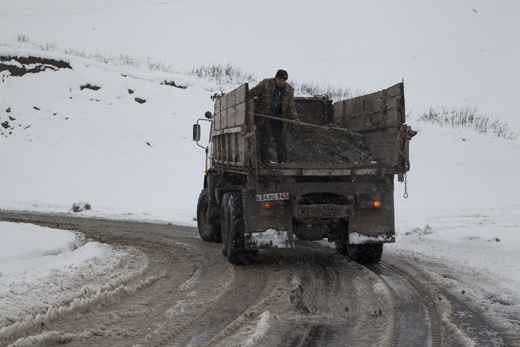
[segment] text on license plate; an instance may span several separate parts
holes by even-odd
[[[284,200],[288,200],[289,198],[289,193],[269,193],[267,194],[257,194],[256,197],[256,201],[267,201]]]

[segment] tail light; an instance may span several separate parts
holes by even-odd
[[[381,202],[379,201],[361,201],[360,203],[360,207],[363,208],[377,208],[381,207]]]
[[[266,209],[281,208],[283,207],[283,203],[280,201],[272,201],[270,202],[263,202],[262,204],[262,208]]]

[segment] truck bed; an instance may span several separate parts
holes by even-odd
[[[338,164],[316,163],[299,163],[277,164],[260,162],[258,152],[258,118],[254,112],[254,100],[249,99],[249,85],[245,84],[221,97],[215,102],[213,139],[214,145],[209,157],[214,168],[257,176],[356,176],[397,174],[400,180],[410,168],[408,142],[415,133],[405,124],[404,85],[400,83],[382,91],[334,103],[326,98],[295,98],[296,108],[302,122],[323,126],[328,125],[348,128],[362,135],[373,158],[371,163],[348,163]]]

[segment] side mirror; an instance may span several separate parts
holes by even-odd
[[[201,133],[201,128],[199,124],[194,124],[193,127],[193,141],[197,141],[196,142],[200,141]]]
[[[208,119],[211,119],[213,115],[212,114],[210,111],[208,111],[205,113],[205,117]]]

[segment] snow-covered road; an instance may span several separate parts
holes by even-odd
[[[90,219],[65,216],[2,211],[0,218],[25,222],[33,221],[46,227],[7,223],[26,235],[31,232],[49,237],[48,241],[60,241],[51,236],[60,233],[75,235],[55,227],[81,232],[90,242],[74,241],[76,250],[64,248],[58,256],[42,256],[42,260],[55,260],[52,276],[37,277],[37,272],[46,275],[53,266],[48,263],[22,274],[32,285],[33,293],[22,292],[16,277],[8,277],[9,298],[2,298],[2,307],[12,308],[4,317],[0,331],[0,345],[26,346],[31,344],[50,346],[66,343],[76,346],[112,346],[116,345],[147,346],[171,345],[176,346],[275,346],[284,345],[307,346],[340,346],[347,340],[353,346],[457,346],[491,345],[475,331],[493,336],[493,346],[513,346],[520,341],[520,335],[510,323],[519,318],[518,311],[504,312],[486,305],[487,310],[479,309],[478,295],[468,287],[463,294],[452,285],[467,273],[452,278],[439,276],[430,265],[449,268],[443,261],[423,265],[392,255],[385,255],[381,263],[365,267],[349,261],[324,242],[304,243],[293,249],[263,251],[256,265],[245,267],[231,266],[222,255],[220,244],[201,242],[196,229],[170,225]],[[75,260],[72,269],[58,261],[65,256]],[[42,280],[55,285],[53,291],[38,284]],[[110,260],[95,252],[96,247],[111,255]],[[74,253],[83,249],[86,256],[79,257]],[[63,277],[70,280],[65,285],[59,279]],[[515,305],[511,302],[500,302],[504,305]]]

